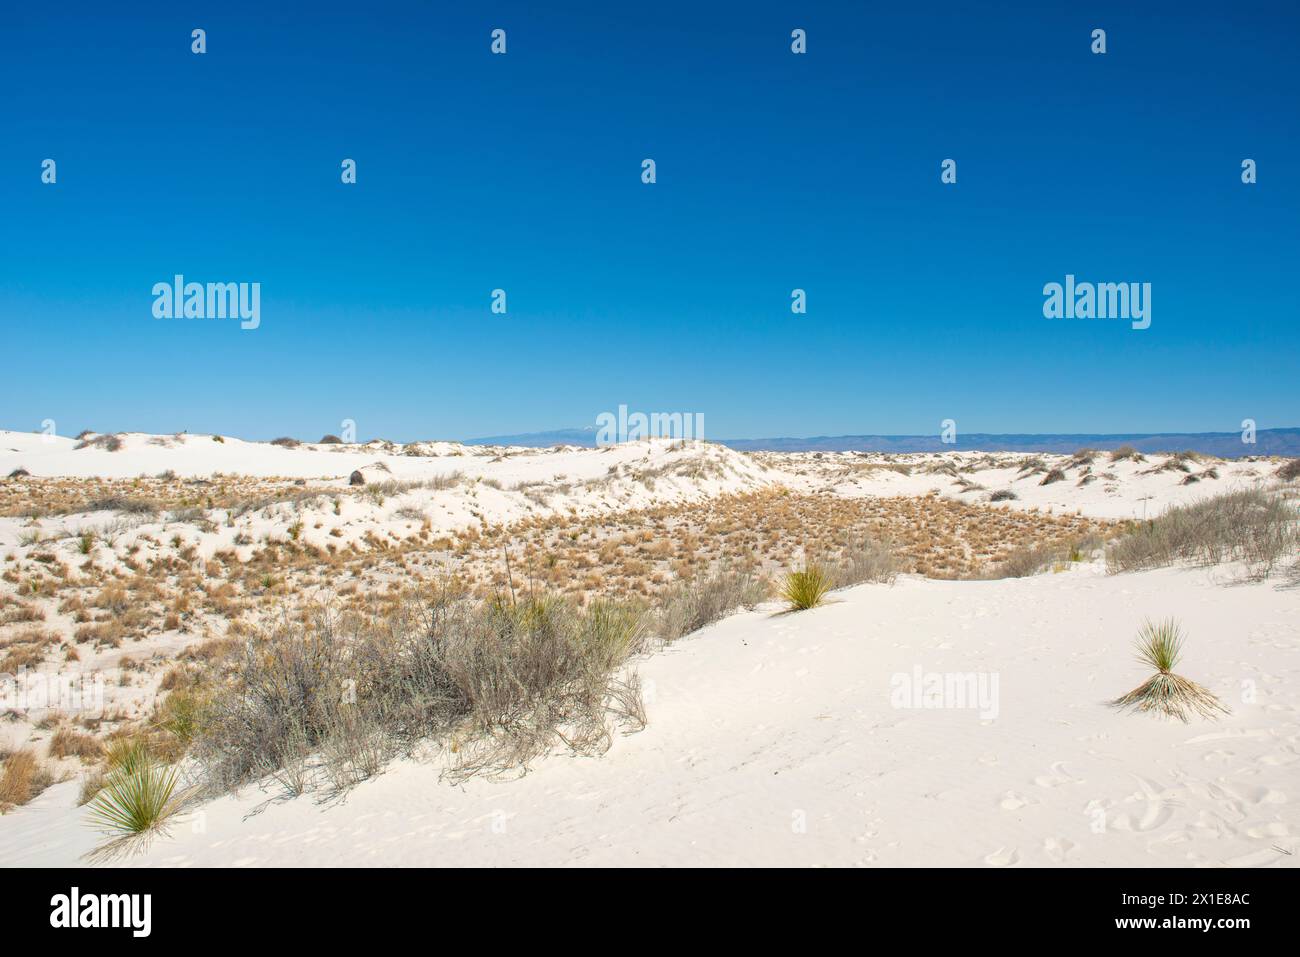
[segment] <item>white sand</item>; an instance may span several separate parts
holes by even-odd
[[[260,542],[269,535],[282,536],[291,521],[304,523],[303,540],[318,546],[361,543],[367,534],[407,536],[422,523],[398,516],[405,508],[421,511],[438,533],[556,513],[585,515],[689,501],[766,487],[786,477],[743,455],[717,445],[659,440],[599,449],[531,449],[461,446],[454,443],[418,443],[418,451],[436,453],[416,456],[369,446],[305,446],[293,449],[226,438],[219,444],[209,436],[122,435],[123,448],[116,452],[94,447],[76,449],[74,440],[0,430],[0,477],[22,467],[35,477],[118,478],[152,477],[169,471],[184,479],[217,475],[306,480],[305,490],[322,493],[321,501],[298,508],[289,504],[247,514],[208,533],[185,535],[203,557],[234,546],[239,536]],[[0,518],[0,548],[13,547],[35,530],[47,538],[65,540],[61,549],[71,557],[81,530],[99,531],[107,512],[48,517],[33,525],[23,518]],[[460,474],[463,478],[447,489],[416,488],[375,501],[348,499],[337,513],[331,503],[357,469],[368,481],[421,482]],[[154,521],[131,517],[113,533],[120,550],[130,547],[140,536],[155,535],[168,526],[165,514]],[[243,560],[255,545],[238,552]]]
[[[911,578],[848,590],[822,609],[786,616],[761,610],[725,621],[640,664],[652,689],[647,730],[623,738],[600,759],[552,755],[521,779],[452,785],[439,779],[439,761],[404,762],[331,804],[250,789],[206,805],[132,863],[158,865],[384,865],[725,864],[852,865],[1134,865],[1295,866],[1300,823],[1300,596],[1267,583],[1224,587],[1215,572],[1168,570],[1113,577],[1092,565],[1061,574],[991,582],[939,582]],[[1178,722],[1116,712],[1104,703],[1146,677],[1129,653],[1136,622],[1175,612],[1190,626],[1183,672],[1218,693],[1233,711],[1221,721]],[[0,861],[12,865],[72,864],[96,842],[73,804],[78,786],[67,782],[0,820]],[[998,716],[988,721],[971,709],[898,709],[891,706],[891,676],[923,670],[998,674]]]
[[[843,591],[827,607],[789,616],[767,609],[736,616],[639,663],[648,687],[650,725],[599,758],[548,757],[519,780],[446,783],[439,757],[403,762],[330,805],[254,789],[208,803],[133,863],[186,865],[615,864],[1149,865],[1294,866],[1300,844],[1300,590],[1268,583],[1226,585],[1231,570],[1167,570],[1111,577],[1097,563],[1028,579],[946,582],[910,578]],[[845,495],[941,495],[972,502],[1009,487],[1019,498],[998,507],[1079,511],[1099,517],[1140,517],[1232,487],[1269,482],[1276,462],[1206,462],[1219,476],[1184,486],[1184,472],[1153,470],[1167,458],[1094,465],[1106,477],[1080,486],[1081,468],[1049,486],[1018,471],[1022,455],[1001,454],[965,476],[984,488],[963,492],[952,476],[926,469],[982,459],[974,453],[901,456],[748,456],[715,446],[639,443],[606,450],[485,449],[421,443],[419,457],[380,447],[307,446],[291,450],[228,438],[127,436],[119,453],[25,433],[0,432],[0,476],[20,466],[39,476],[240,475],[309,479],[308,488],[342,489],[351,470],[382,461],[393,479],[422,479],[462,471],[469,481],[450,489],[404,491],[381,504],[350,498],[339,516],[323,504],[307,520],[308,535],[403,528],[397,509],[418,506],[439,530],[554,511],[589,513],[689,501],[774,485]],[[1146,715],[1121,715],[1104,704],[1148,677],[1131,656],[1133,635],[1147,616],[1178,615],[1189,631],[1183,674],[1213,689],[1233,710],[1228,718],[1182,725]],[[53,786],[30,805],[0,817],[0,865],[72,865],[100,839],[85,824],[75,781]],[[901,709],[891,706],[891,677],[926,672],[997,675],[997,716],[989,721],[970,708]],[[190,539],[206,552],[231,545],[234,534],[281,535],[290,513],[276,506]],[[45,544],[75,561],[74,531],[103,518],[101,514],[40,519]],[[25,557],[26,519],[0,519],[0,547]],[[164,516],[122,533],[118,548],[147,531],[158,539]],[[912,475],[860,465],[909,463]],[[513,485],[548,483],[540,500]],[[1043,456],[1054,467],[1069,457]]]

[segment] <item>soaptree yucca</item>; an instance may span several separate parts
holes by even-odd
[[[788,573],[782,586],[782,596],[790,605],[792,610],[806,610],[820,605],[833,584],[830,575],[819,566],[814,564],[802,570]]]
[[[1183,644],[1181,628],[1174,618],[1157,623],[1146,622],[1139,633],[1137,644],[1137,659],[1155,669],[1157,673],[1131,692],[1112,702],[1115,706],[1142,711],[1158,711],[1186,722],[1190,711],[1207,718],[1214,718],[1218,712],[1229,712],[1208,689],[1173,672],[1181,655]]]
[[[160,832],[182,802],[177,790],[179,775],[177,770],[157,762],[141,747],[127,747],[110,757],[110,770],[97,794],[89,801],[89,824],[110,836],[110,841],[92,853],[97,858],[108,858],[137,847],[143,849],[149,838]]]

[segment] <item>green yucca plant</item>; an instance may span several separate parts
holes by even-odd
[[[792,610],[806,610],[820,605],[826,594],[832,587],[832,581],[828,573],[818,565],[813,564],[800,571],[792,571],[786,575],[782,589],[782,596],[790,605]]]
[[[146,845],[134,843],[140,839],[146,840],[163,829],[167,821],[180,805],[177,789],[179,774],[177,770],[155,762],[142,747],[128,747],[121,750],[122,761],[109,772],[98,792],[89,802],[89,824],[113,838],[91,854],[95,857],[105,858],[135,847],[142,849]]]
[[[118,738],[110,743],[105,757],[109,772],[121,770],[128,774],[133,774],[142,766],[149,763],[150,759],[146,746],[142,740],[129,738]]]
[[[1137,659],[1158,672],[1137,688],[1113,702],[1115,706],[1143,711],[1154,710],[1187,722],[1189,710],[1209,719],[1228,711],[1211,692],[1198,684],[1173,673],[1182,654],[1183,638],[1180,625],[1175,619],[1171,618],[1158,623],[1146,621],[1139,633],[1137,643]]]

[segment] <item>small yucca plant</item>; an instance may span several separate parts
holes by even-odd
[[[121,760],[114,767],[110,756],[111,772],[104,778],[100,791],[89,801],[89,824],[111,836],[112,840],[94,852],[95,856],[108,857],[133,847],[143,848],[143,841],[163,830],[167,821],[180,805],[177,789],[179,775],[177,770],[158,763],[141,747],[125,747],[119,753]]]
[[[826,594],[832,587],[832,581],[828,573],[815,563],[800,571],[793,571],[787,574],[782,587],[782,596],[790,605],[792,610],[806,610],[820,605]]]
[[[1222,705],[1212,693],[1198,684],[1173,673],[1182,652],[1183,642],[1181,628],[1174,618],[1157,623],[1146,622],[1139,633],[1137,644],[1137,659],[1158,672],[1137,688],[1113,702],[1115,706],[1143,711],[1154,710],[1187,722],[1189,710],[1208,718],[1215,718],[1217,712],[1228,713],[1228,709]]]

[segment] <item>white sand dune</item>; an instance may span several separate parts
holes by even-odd
[[[517,492],[483,490],[473,506],[448,504],[457,493],[434,496],[414,492],[394,506],[436,504],[431,516],[436,530],[447,531],[481,521],[502,522],[549,511],[596,512],[620,508],[636,508],[753,490],[779,484],[796,491],[826,491],[844,497],[941,495],[966,502],[986,502],[994,491],[1014,491],[1015,499],[998,503],[998,507],[1075,512],[1094,518],[1139,519],[1154,517],[1170,506],[1232,489],[1268,483],[1278,460],[1208,460],[1185,471],[1158,468],[1169,456],[1151,453],[1144,460],[1111,462],[1103,452],[1094,465],[1069,467],[1071,455],[959,452],[886,455],[851,453],[742,453],[711,443],[648,440],[595,449],[557,447],[549,449],[467,446],[449,442],[283,447],[225,437],[218,443],[209,435],[158,436],[123,432],[119,451],[92,446],[78,449],[74,439],[0,430],[0,476],[22,467],[36,477],[129,478],[171,472],[182,478],[203,478],[218,474],[308,481],[311,488],[342,488],[354,469],[411,483],[460,473],[472,482],[499,484],[505,488],[550,484],[544,505]],[[1023,471],[1020,464],[1032,456],[1064,471],[1064,479],[1044,485],[1042,474]],[[962,490],[955,470],[970,468],[960,476],[979,487]],[[7,543],[0,519],[0,546]]]
[[[1094,464],[1070,466],[1072,455],[1008,453],[950,452],[863,456],[853,453],[776,455],[764,452],[759,460],[779,465],[792,487],[830,491],[841,497],[921,496],[933,493],[967,502],[986,502],[994,491],[1012,491],[1016,499],[996,503],[1003,508],[1078,513],[1092,518],[1141,520],[1157,516],[1172,505],[1186,504],[1211,495],[1267,483],[1281,460],[1253,459],[1227,460],[1209,459],[1189,465],[1187,473],[1174,468],[1159,469],[1171,456],[1153,452],[1139,461],[1127,459],[1111,463],[1106,452],[1099,453]],[[1045,474],[1022,470],[1022,463],[1030,459],[1040,459],[1049,468],[1062,468],[1064,478],[1044,485]],[[961,476],[979,486],[965,491],[956,481],[958,470]],[[909,475],[882,465],[910,468]],[[955,474],[934,470],[944,466]]]
[[[1168,570],[1111,576],[1094,563],[1024,579],[940,582],[913,577],[841,592],[825,608],[782,616],[773,607],[733,617],[642,661],[651,724],[598,759],[552,754],[519,779],[447,783],[439,755],[403,761],[330,804],[255,788],[204,804],[131,863],[161,865],[641,864],[1120,865],[1295,866],[1300,826],[1300,589],[1271,582],[1230,585],[1232,569]],[[271,485],[301,480],[323,499],[213,511],[222,520],[184,529],[203,556],[225,548],[245,554],[297,522],[308,542],[363,542],[370,533],[409,535],[415,511],[437,532],[549,514],[595,515],[776,487],[847,497],[939,495],[973,503],[1007,488],[1017,496],[996,506],[1136,519],[1230,488],[1273,484],[1277,462],[1204,460],[1176,469],[1167,456],[1072,466],[1069,455],[1040,457],[1065,477],[1048,484],[1016,454],[743,454],[716,445],[651,441],[600,449],[473,448],[447,443],[276,446],[208,436],[123,435],[119,451],[25,433],[0,431],[0,476],[21,467],[38,477],[129,479],[171,472],[184,479],[248,475]],[[1145,715],[1121,715],[1105,704],[1148,677],[1132,657],[1132,638],[1144,618],[1173,615],[1188,627],[1184,673],[1215,691],[1233,710],[1223,720],[1178,724]],[[100,840],[75,805],[79,784],[69,780],[0,818],[0,865],[73,865]],[[0,518],[0,548],[22,562],[37,548],[79,564],[76,535],[114,512]],[[996,680],[996,708],[898,708],[891,699],[893,677],[918,672]],[[131,551],[166,558],[173,517],[127,515],[94,560],[116,568]],[[82,668],[110,668],[125,652],[167,656],[190,640],[170,632],[124,649],[85,650]],[[339,495],[357,467],[375,479],[419,482],[461,474],[455,483],[395,490],[387,496]],[[140,713],[156,691],[156,679],[114,690],[113,704]],[[30,726],[10,721],[10,736]]]
[[[714,444],[658,440],[594,449],[575,448],[531,449],[462,446],[454,443],[417,443],[418,456],[371,446],[302,446],[296,449],[226,438],[218,444],[209,436],[154,436],[123,433],[118,452],[96,447],[77,448],[74,440],[0,430],[0,476],[21,468],[38,478],[129,479],[171,472],[183,480],[238,475],[281,482],[303,481],[307,492],[321,493],[319,501],[250,512],[223,526],[193,537],[198,553],[206,557],[244,541],[282,534],[294,520],[304,523],[303,540],[319,546],[361,543],[368,534],[405,535],[422,523],[398,513],[419,512],[437,534],[551,514],[589,515],[693,501],[771,486],[785,477],[742,454]],[[46,516],[35,526],[19,517],[0,518],[0,547],[15,547],[34,527],[46,538],[64,540],[63,551],[72,554],[74,536],[103,524],[106,512]],[[336,509],[329,500],[347,487],[351,473],[360,469],[368,483],[388,481],[415,486],[386,495],[382,501],[350,498]],[[120,548],[131,548],[141,537],[158,535],[169,525],[166,514],[151,520],[131,516],[128,528],[113,529]],[[453,479],[449,487],[418,487],[415,483]]]
[[[546,449],[464,445],[449,442],[414,443],[409,446],[380,443],[323,445],[304,443],[295,448],[222,436],[219,442],[209,435],[154,435],[139,433],[118,433],[122,445],[116,452],[94,445],[78,448],[79,442],[69,438],[0,430],[0,472],[22,467],[36,476],[127,478],[170,471],[183,478],[215,474],[345,481],[353,470],[379,462],[392,478],[402,480],[428,479],[458,471],[472,477],[493,478],[503,483],[543,481],[565,474],[575,481],[601,478],[612,467],[681,451],[683,443],[669,440],[653,440],[592,449],[559,446]],[[723,447],[686,442],[685,448],[725,453],[731,461],[748,462],[748,458]]]
[[[131,863],[146,865],[849,865],[1296,866],[1300,830],[1300,593],[1267,583],[1223,586],[1224,570],[1164,570],[1111,577],[1093,565],[1027,579],[947,582],[911,578],[844,591],[824,608],[785,616],[766,610],[736,616],[639,663],[649,691],[649,726],[596,759],[553,754],[516,781],[473,779],[459,787],[441,780],[438,758],[403,762],[330,804],[253,789],[206,804]],[[1177,722],[1114,711],[1105,703],[1147,677],[1130,653],[1134,630],[1145,616],[1180,615],[1189,628],[1183,673],[1218,693],[1233,713],[1218,721]],[[97,841],[74,804],[77,786],[66,782],[0,819],[0,862],[9,865],[71,865]],[[996,719],[969,708],[907,709],[893,707],[891,678],[915,670],[997,675]]]

